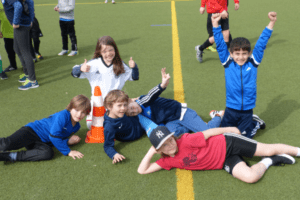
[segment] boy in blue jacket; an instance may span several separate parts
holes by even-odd
[[[221,121],[224,111],[213,111],[209,114],[213,119],[207,123],[203,121],[197,112],[187,107],[187,103],[181,103],[175,100],[163,98],[159,96],[166,88],[169,83],[170,75],[165,73],[165,68],[161,69],[162,79],[162,83],[158,85],[151,89],[147,95],[143,95],[136,99],[129,100],[128,111],[125,113],[129,116],[135,116],[140,114],[150,119],[155,123],[161,125],[165,125],[169,131],[174,132],[177,137],[184,133],[190,132],[194,132],[203,131],[211,128],[215,128],[220,126]]]
[[[91,108],[90,100],[85,95],[76,95],[65,109],[46,118],[29,123],[18,130],[10,136],[5,138],[0,138],[0,161],[32,161],[51,160],[54,154],[52,146],[56,147],[63,155],[72,157],[74,159],[83,157],[82,153],[78,151],[69,149],[69,146],[79,143],[81,139],[78,135],[71,135],[80,129],[79,121],[81,120],[90,112]],[[28,150],[25,151],[11,152],[8,151],[20,149],[24,147]]]
[[[218,24],[218,22],[221,18],[220,14],[215,14],[212,16],[212,20],[214,36],[220,60],[225,69],[226,93],[226,109],[221,125],[223,127],[227,127],[232,126],[237,127],[244,136],[251,138],[255,135],[258,129],[264,129],[265,125],[264,121],[260,119],[257,115],[253,115],[253,108],[255,107],[256,99],[257,69],[262,60],[267,43],[273,31],[273,27],[276,21],[276,12],[270,12],[268,15],[270,22],[266,28],[264,29],[257,42],[251,55],[251,46],[249,40],[245,38],[237,38],[232,41],[230,45],[230,53],[227,49],[227,45],[224,41],[221,28]]]

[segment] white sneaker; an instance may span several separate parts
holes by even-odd
[[[68,50],[63,50],[59,53],[57,54],[60,56],[64,55],[68,53]]]
[[[107,0],[105,0],[104,4],[105,3],[107,3]]]
[[[221,117],[222,120],[224,114],[224,110],[219,111],[215,110],[212,110],[212,112],[211,110],[209,114],[211,118],[213,118],[217,116]]]
[[[112,0],[112,4],[115,4],[115,2],[116,1]]]
[[[69,56],[73,56],[78,54],[78,51],[72,51],[67,55]]]

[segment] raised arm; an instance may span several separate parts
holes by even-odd
[[[162,68],[161,72],[162,78],[162,83],[156,86],[149,91],[147,95],[143,96],[140,97],[137,101],[137,103],[141,106],[147,107],[148,106],[159,97],[159,96],[165,89],[168,85],[169,83],[170,75],[165,73],[166,68]]]
[[[138,168],[137,172],[140,174],[147,174],[164,169],[161,167],[156,163],[151,163],[151,160],[154,155],[158,153],[154,147],[152,145],[151,147],[148,151],[144,158],[142,160]]]
[[[208,139],[209,137],[218,135],[226,133],[232,133],[241,134],[239,130],[235,127],[226,127],[224,128],[215,128],[209,129],[205,131],[202,132],[204,136],[205,139]]]
[[[277,13],[275,12],[269,12],[268,15],[270,21],[267,27],[265,28],[257,41],[257,42],[253,50],[252,56],[251,56],[254,60],[254,61],[257,66],[261,63],[264,53],[265,48],[266,50],[266,46],[271,35],[272,34],[274,25],[277,19]]]
[[[227,48],[227,46],[224,40],[222,32],[221,26],[218,25],[218,22],[221,18],[221,16],[218,12],[217,14],[213,14],[211,18],[212,20],[213,29],[214,37],[217,47],[217,51],[219,55],[220,60],[223,66],[224,66],[229,59],[230,58],[230,54]]]

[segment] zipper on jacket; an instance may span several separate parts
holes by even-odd
[[[243,110],[243,84],[242,71],[242,66],[240,66],[241,72],[241,95],[242,99],[241,110]]]

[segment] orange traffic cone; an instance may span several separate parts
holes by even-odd
[[[87,135],[85,141],[87,143],[104,143],[104,129],[103,127],[104,115],[106,111],[104,106],[103,105],[103,100],[100,88],[99,86],[96,86],[94,90],[93,103],[93,108],[92,123],[91,130],[87,132]]]

